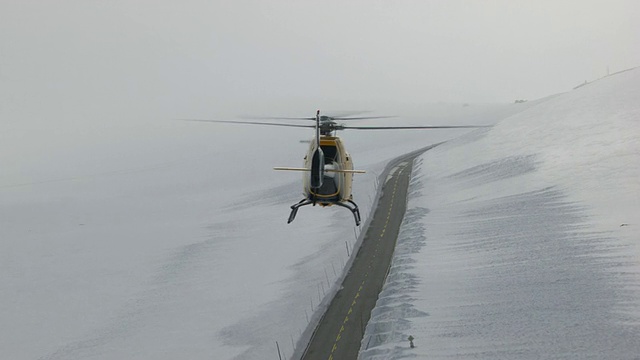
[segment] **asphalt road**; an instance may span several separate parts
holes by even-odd
[[[414,157],[434,146],[430,146],[407,155],[392,162],[382,188],[382,193],[377,207],[352,266],[342,284],[342,289],[338,291],[320,322],[302,358],[306,360],[348,360],[357,358],[366,325],[388,273],[400,226],[406,209],[407,193]]]

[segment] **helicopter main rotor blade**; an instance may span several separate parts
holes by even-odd
[[[336,116],[324,115],[319,116],[321,119],[334,120],[353,120],[376,119],[391,118],[395,116],[370,116],[350,117]],[[276,120],[311,120],[315,121],[317,119],[314,117],[242,117],[248,119],[253,119],[257,120],[261,119]]]
[[[342,173],[348,173],[357,174],[366,173],[366,171],[364,170],[357,170],[335,169],[329,169],[325,168],[324,170],[325,172]],[[273,170],[292,171],[297,171],[310,172],[311,170],[310,168],[306,168],[286,167],[274,167]]]
[[[315,125],[288,124],[283,123],[263,122],[239,121],[218,120],[196,119],[179,119],[184,121],[201,122],[223,123],[236,124],[262,125],[271,126],[295,127],[310,128],[315,128]]]
[[[335,121],[336,120],[353,120],[376,119],[391,118],[396,116],[351,116],[348,114],[353,114],[362,113],[362,111],[358,112],[351,112],[343,113],[343,115],[320,115],[320,119],[323,120]],[[244,116],[241,118],[247,119],[258,120],[262,119],[271,120],[310,120],[314,121],[317,119],[314,117],[268,117],[270,116],[264,117]]]
[[[248,116],[244,116],[240,118],[248,119],[252,119],[257,120],[261,119],[276,120],[311,120],[315,121],[317,119],[314,117],[252,117],[254,116],[246,117]]]
[[[382,130],[405,129],[438,129],[461,128],[482,128],[491,127],[491,125],[459,125],[455,126],[340,126],[335,128],[338,130],[347,130],[351,129],[358,130]]]
[[[371,119],[375,119],[392,118],[396,116],[362,116],[360,117],[328,117],[332,120],[341,120],[339,121],[346,120],[358,120]]]

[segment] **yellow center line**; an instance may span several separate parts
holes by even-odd
[[[328,360],[333,360],[333,353],[336,351],[338,342],[341,338],[342,333],[345,331],[345,326],[349,321],[349,315],[353,312],[353,308],[356,304],[356,299],[360,297],[360,291],[362,291],[365,280],[363,280],[358,290],[355,295],[350,307],[343,321],[343,323],[337,335],[330,354]],[[396,191],[399,179],[399,176],[398,176],[395,181],[391,198],[390,206],[385,224],[380,234],[380,238],[383,238],[392,213],[395,196]],[[405,167],[402,167],[398,174],[399,175],[404,171]],[[365,273],[363,277],[367,277],[369,273]],[[368,267],[371,268],[371,262]],[[377,251],[377,243],[376,245],[376,253]],[[372,256],[375,257],[375,255]]]

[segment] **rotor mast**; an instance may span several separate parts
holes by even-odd
[[[320,145],[320,110],[317,110],[316,117],[316,143],[319,148]]]
[[[314,189],[319,189],[323,186],[324,170],[324,154],[320,144],[320,110],[317,110],[316,117],[316,141],[315,148],[314,152],[312,156],[311,167],[310,186]],[[315,206],[315,197],[312,202]]]

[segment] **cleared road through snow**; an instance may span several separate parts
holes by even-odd
[[[337,293],[319,324],[303,356],[304,360],[341,360],[356,359],[359,351],[364,331],[387,275],[400,226],[405,213],[407,190],[412,170],[413,158],[434,146],[432,145],[392,161],[383,175],[384,182],[377,207],[362,243],[350,270],[342,284],[342,289]]]

